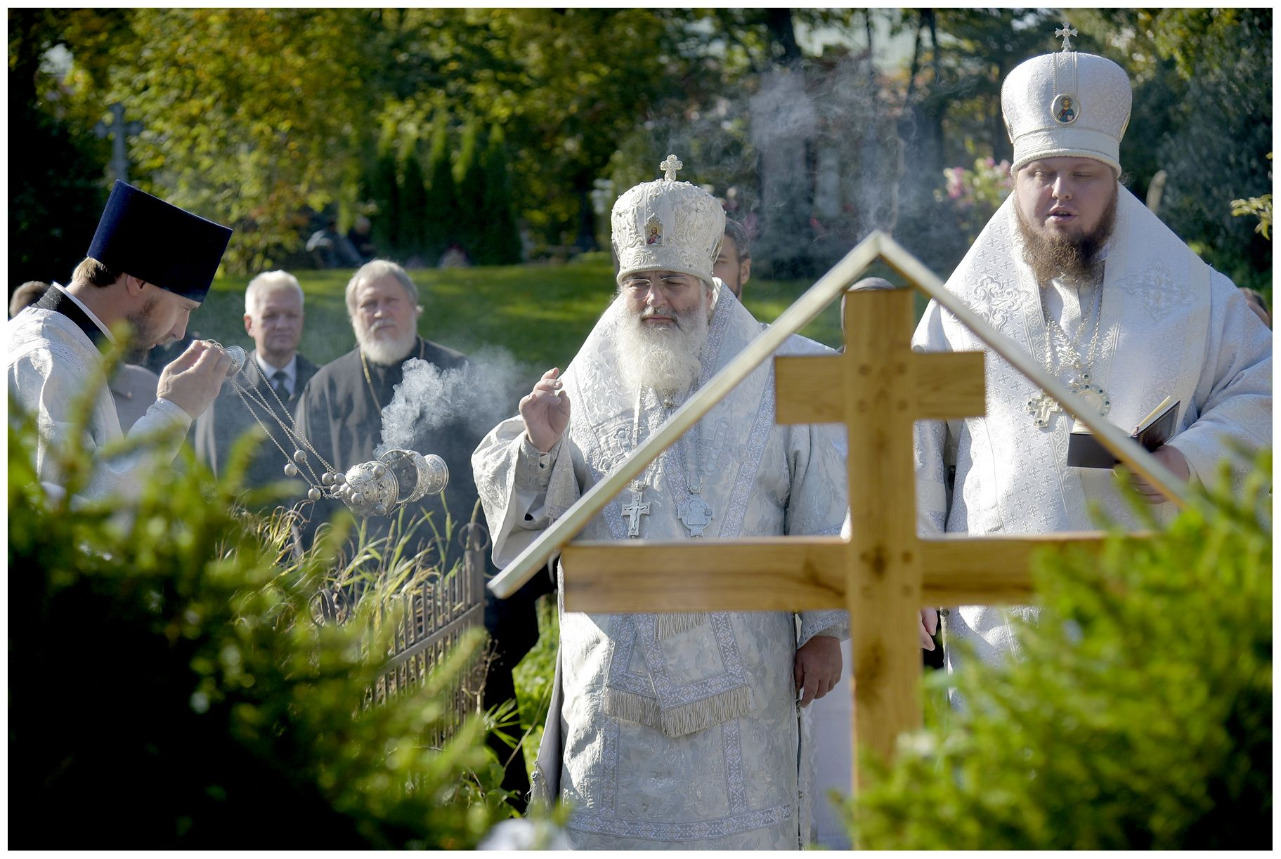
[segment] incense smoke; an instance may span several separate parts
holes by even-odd
[[[405,361],[403,381],[396,387],[392,400],[382,411],[383,427],[382,443],[373,451],[375,457],[393,449],[416,449],[422,435],[451,425],[465,429],[477,437],[482,436],[504,419],[515,413],[523,382],[531,372],[515,360],[509,352],[499,347],[484,347],[469,356],[469,364],[459,368],[443,370],[428,362],[416,358]],[[422,454],[434,453],[430,450],[418,450]]]

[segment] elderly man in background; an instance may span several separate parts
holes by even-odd
[[[1029,59],[1009,73],[1002,88],[1002,107],[1014,149],[1014,189],[945,286],[1111,422],[1128,433],[1167,397],[1178,406],[1175,433],[1153,455],[1178,478],[1210,481],[1235,442],[1253,448],[1271,444],[1271,336],[1228,279],[1203,262],[1120,183],[1119,146],[1131,112],[1131,86],[1125,71],[1108,59],[1067,49]],[[1095,504],[1114,522],[1140,527],[1110,468],[1075,467],[1067,461],[1073,418],[1003,358],[989,352],[986,367],[987,413],[985,417],[917,424],[918,506],[926,531],[1020,535],[1091,529]],[[946,613],[944,624],[949,669],[964,655],[950,640],[965,640],[983,660],[998,661],[1020,651],[1013,615],[1035,616],[1032,609],[967,606]],[[925,351],[987,349],[981,340],[935,302],[930,302],[913,338],[913,347]],[[1152,486],[1132,477],[1162,519],[1174,510]],[[1058,109],[1070,96],[1075,110],[1070,116]],[[1239,476],[1250,464],[1237,460],[1233,467]]]
[[[298,399],[295,416],[297,429],[324,460],[340,472],[372,459],[384,440],[384,412],[410,367],[428,365],[437,372],[463,368],[467,362],[463,354],[418,336],[418,320],[422,313],[417,287],[403,267],[386,260],[374,260],[358,269],[347,284],[345,299],[358,347],[321,367],[304,386]],[[407,428],[412,436],[401,443],[425,454],[440,454],[451,471],[445,496],[451,516],[466,522],[475,503],[475,489],[465,464],[479,433],[470,433],[461,415],[452,415],[440,425]],[[413,521],[432,513],[436,526],[443,529],[445,510],[438,495],[422,498],[410,512]],[[310,506],[308,541],[316,526],[326,521],[340,502],[327,499]],[[422,525],[417,530],[413,548],[433,546],[432,528]],[[368,521],[382,534],[390,532],[393,516],[370,516]]]
[[[36,304],[8,321],[6,361],[11,402],[36,419],[40,436],[36,454],[37,473],[53,498],[65,494],[55,452],[64,445],[77,444],[95,453],[94,470],[84,491],[88,497],[134,497],[151,469],[171,464],[191,423],[214,400],[232,362],[222,350],[204,341],[194,342],[160,374],[156,400],[130,430],[129,438],[147,438],[153,442],[119,456],[108,449],[123,437],[120,419],[104,375],[103,356],[114,345],[118,330],[128,330],[133,348],[144,349],[183,337],[191,313],[204,301],[232,232],[121,182],[116,182],[84,261],[77,266],[69,286],[54,284]],[[92,391],[95,398],[89,422],[82,435],[73,430],[75,404]]]
[[[197,457],[219,476],[224,475],[230,450],[236,441],[253,427],[261,427],[268,437],[262,442],[244,474],[243,487],[260,487],[285,478],[284,469],[295,447],[284,428],[292,426],[292,417],[302,390],[318,368],[298,351],[304,324],[304,293],[297,279],[286,271],[272,271],[259,274],[246,285],[244,327],[255,346],[241,370],[202,417],[194,423],[193,442]]]
[[[664,614],[561,612],[557,683],[535,775],[535,797],[572,804],[566,830],[577,849],[667,848],[799,849],[809,836],[802,810],[798,708],[827,692],[840,673],[839,639],[848,633],[843,611]],[[498,564],[506,564],[668,418],[762,329],[728,289],[713,286],[712,265],[724,232],[724,214],[714,198],[692,184],[673,180],[670,158],[667,178],[636,186],[620,197],[612,213],[613,243],[619,262],[618,293],[563,376],[550,369],[520,403],[520,414],[495,427],[472,456]],[[763,365],[646,470],[581,532],[584,540],[660,539],[838,533],[847,509],[844,470],[829,435],[810,427],[775,426],[772,365]]]

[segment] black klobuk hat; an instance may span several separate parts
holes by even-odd
[[[99,223],[87,255],[118,273],[126,273],[198,302],[204,301],[232,233],[231,229],[195,215],[125,183],[116,181]]]

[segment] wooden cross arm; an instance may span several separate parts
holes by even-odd
[[[1066,532],[1032,537],[1010,536],[972,538],[958,533],[919,541],[924,573],[923,596],[928,606],[944,606],[998,604],[1024,604],[1032,601],[1033,590],[1029,570],[1031,557],[1035,551],[1047,548],[1061,549],[1070,546],[1083,546],[1097,551],[1102,545],[1104,535],[1100,532]]]
[[[665,543],[645,541],[572,543],[563,547],[561,560],[565,573],[565,609],[571,611],[608,612],[742,611],[755,610],[788,611],[844,607],[844,554],[849,548],[841,537],[792,539],[779,537],[730,540],[706,540]]]
[[[909,410],[915,419],[951,419],[985,414],[984,352],[912,353],[907,359],[917,362],[914,398]],[[833,394],[845,390],[844,374],[852,371],[846,356],[782,356],[775,359],[777,405],[775,418],[781,424],[845,422],[845,399]]]
[[[572,543],[563,548],[566,610],[590,612],[797,611],[846,607],[845,567],[848,545],[841,537],[775,538],[663,543],[645,541]],[[924,571],[922,594],[923,605],[1014,604],[1030,602],[1032,590],[1027,561],[1035,550],[1049,546],[1101,546],[1101,533],[1066,533],[1037,537],[972,538],[957,536],[917,541]]]

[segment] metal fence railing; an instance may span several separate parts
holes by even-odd
[[[458,538],[463,547],[462,562],[444,576],[434,571],[390,598],[377,611],[376,625],[392,624],[391,644],[375,681],[365,691],[364,706],[380,706],[420,684],[440,665],[447,660],[462,638],[472,630],[484,627],[485,561],[489,546],[488,533],[483,523],[474,521],[462,527]],[[446,695],[444,716],[424,741],[436,749],[451,739],[468,716],[482,713],[486,663],[483,652],[475,654],[453,681]],[[315,594],[312,613],[317,623],[346,623],[360,598],[361,588],[354,588],[348,583],[334,583]]]
[[[389,612],[396,625],[391,653],[371,691],[373,703],[381,704],[414,685],[421,684],[431,671],[447,658],[464,634],[474,628],[483,627],[484,548],[478,535],[483,533],[484,527],[471,526],[468,531],[468,543],[463,564],[450,574],[430,577],[420,585],[397,597]],[[478,653],[460,674],[449,693],[445,717],[427,740],[434,747],[439,747],[455,733],[467,716],[480,712],[485,671],[485,660]]]

